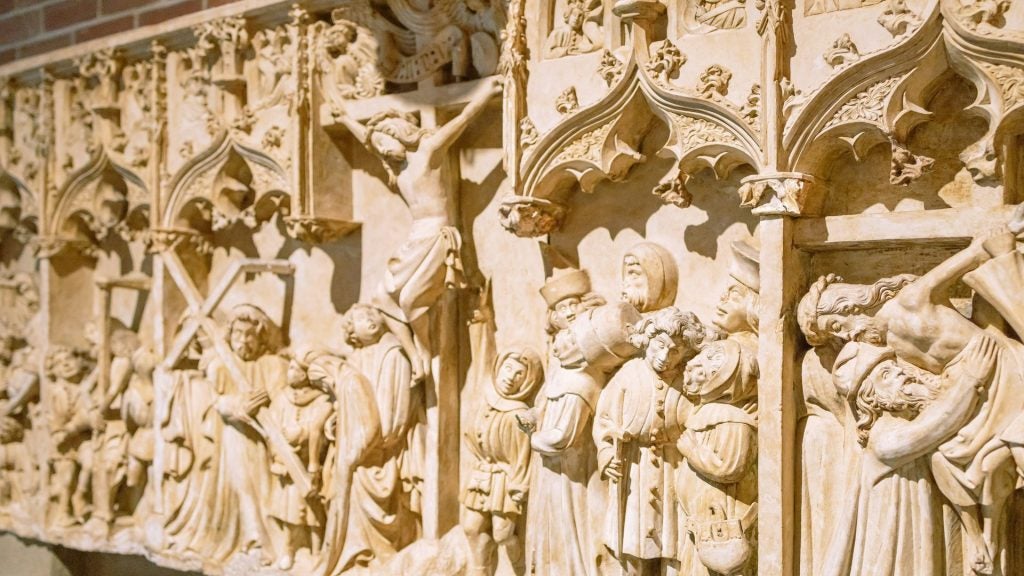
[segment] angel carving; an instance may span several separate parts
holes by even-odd
[[[344,14],[336,10],[334,16],[334,25],[328,26],[324,23],[319,24],[316,49],[317,69],[323,89],[333,103],[345,100],[375,97],[383,93],[385,83],[377,65],[379,45],[371,30],[352,21],[343,18]]]

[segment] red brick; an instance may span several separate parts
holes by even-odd
[[[15,60],[17,56],[17,50],[13,48],[5,50],[0,50],[0,64],[5,64]]]
[[[41,15],[39,10],[33,10],[32,11],[22,12],[0,18],[0,37],[5,43],[12,44],[33,37],[41,32]]]
[[[32,7],[36,7],[46,3],[50,0],[14,0],[16,9],[17,8]]]
[[[107,15],[134,9],[148,7],[158,3],[158,0],[101,0],[100,9],[102,15]]]
[[[233,3],[239,0],[207,0],[207,7],[215,7]]]
[[[130,29],[134,26],[134,18],[131,14],[126,16],[117,17],[76,31],[75,42],[82,42],[94,39]]]
[[[49,31],[67,27],[93,19],[97,16],[97,0],[66,0],[44,8],[44,28]]]
[[[18,47],[18,57],[21,58],[40,54],[64,47],[69,46],[73,43],[73,34],[65,34],[54,37],[34,42]]]
[[[6,14],[13,10],[15,6],[15,0],[0,0],[0,14]]]
[[[187,0],[172,5],[155,9],[139,14],[139,26],[161,23],[167,20],[202,10],[203,6],[202,0]]]

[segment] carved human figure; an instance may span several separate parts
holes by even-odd
[[[548,56],[555,58],[570,55],[589,53],[602,48],[604,43],[601,25],[599,20],[603,12],[603,3],[590,0],[568,0],[563,10],[562,17],[562,22],[555,26],[548,36],[545,45]]]
[[[317,63],[324,89],[329,94],[335,92],[342,99],[368,98],[383,94],[385,84],[384,79],[377,67],[378,49],[377,43],[369,30],[351,21],[339,19],[331,26],[324,29],[319,41],[318,59]]]
[[[845,343],[855,342],[890,346],[899,359],[933,374],[943,374],[961,360],[971,340],[989,333],[998,343],[997,363],[981,405],[961,422],[960,432],[941,445],[932,459],[933,472],[941,490],[959,511],[971,548],[964,553],[975,570],[999,572],[1005,559],[998,522],[1007,493],[989,493],[984,508],[962,473],[986,453],[985,447],[1002,434],[1024,407],[1024,384],[1018,376],[1024,363],[1024,343],[983,327],[954,310],[949,299],[950,288],[960,280],[975,290],[1019,335],[1024,319],[1017,294],[1024,286],[1024,256],[1015,249],[1015,235],[1024,230],[1024,207],[1019,207],[1008,226],[977,237],[971,244],[919,278],[909,275],[881,279],[871,286],[844,284],[834,277],[822,277],[811,288],[798,307],[798,319],[807,340],[816,345],[834,338]],[[987,526],[983,543],[976,527],[983,524]]]
[[[694,18],[698,24],[711,29],[733,29],[742,28],[746,22],[746,13],[747,9],[744,0],[694,0]]]
[[[521,543],[516,525],[526,509],[531,459],[530,440],[518,427],[519,418],[524,417],[531,407],[534,395],[544,380],[541,358],[530,349],[505,352],[498,357],[494,365],[491,385],[485,389],[485,408],[475,419],[465,438],[473,456],[472,471],[462,494],[462,503],[465,509],[463,525],[470,542],[472,554],[469,574],[473,576],[489,575],[496,564],[494,545],[504,546],[513,564],[518,566],[522,559]]]
[[[680,552],[680,574],[700,575],[715,574],[749,574],[749,561],[753,552],[753,529],[756,524],[756,390],[758,374],[757,357],[733,338],[708,343],[686,366],[685,391],[695,406],[685,422],[686,428],[676,444],[684,460],[676,479],[675,487],[685,519],[686,533]]]
[[[991,337],[979,335],[968,344],[960,362],[942,375],[942,383],[928,373],[918,374],[899,364],[892,348],[865,343],[850,343],[840,355],[834,368],[836,389],[849,401],[856,426],[857,440],[864,449],[851,484],[847,485],[847,495],[820,573],[827,575],[894,574],[936,575],[944,573],[943,562],[944,541],[941,503],[932,478],[930,456],[943,443],[955,435],[962,424],[977,407],[991,378],[998,353],[998,344]]]
[[[439,299],[445,288],[457,285],[461,280],[461,237],[455,224],[458,183],[454,176],[450,151],[466,128],[501,88],[498,80],[490,79],[481,82],[470,101],[458,116],[433,131],[420,128],[415,116],[392,110],[375,115],[365,126],[346,116],[340,118],[356,138],[382,159],[390,177],[390,184],[396,188],[409,208],[413,221],[412,229],[405,242],[388,261],[384,279],[372,302],[383,314],[388,330],[402,345],[411,363],[414,378],[419,380],[427,375],[433,352],[430,348],[429,323],[425,314]]]
[[[673,255],[660,245],[650,242],[641,242],[634,246],[624,255],[622,263],[620,299],[631,304],[643,315],[671,306],[675,301],[678,284],[678,268]]]
[[[540,290],[549,308],[548,331],[552,334],[551,353],[546,384],[536,404],[535,412],[523,419],[522,428],[531,434],[531,448],[538,454],[531,485],[531,503],[527,519],[527,566],[537,574],[597,574],[597,557],[602,552],[597,536],[599,522],[589,516],[603,509],[603,491],[597,475],[596,452],[592,443],[592,420],[600,392],[612,371],[637,352],[628,341],[627,326],[640,321],[639,313],[628,303],[604,304],[604,300],[591,292],[589,276],[584,270],[569,270],[551,277]]]
[[[149,475],[155,454],[154,415],[155,393],[153,375],[159,360],[153,351],[147,348],[140,348],[131,353],[131,374],[121,402],[120,411],[121,420],[126,427],[127,439],[127,461],[124,485],[127,490],[127,500],[130,504],[130,509],[137,519],[145,518],[152,509],[152,502],[144,499],[148,487],[152,485]]]
[[[313,554],[319,553],[325,516],[319,497],[319,490],[322,484],[322,468],[327,448],[324,428],[333,410],[329,395],[312,385],[307,374],[308,362],[292,358],[288,368],[288,388],[271,400],[267,413],[280,427],[288,444],[293,447],[310,479],[312,493],[306,493],[290,474],[288,469],[276,454],[270,469],[275,479],[271,496],[269,513],[281,531],[281,542],[277,549],[279,554],[278,567],[284,571],[292,568],[297,548],[308,543]]]
[[[334,576],[352,568],[386,560],[414,540],[418,530],[412,492],[422,475],[422,422],[424,408],[421,387],[414,381],[411,362],[396,336],[390,332],[383,313],[371,305],[355,304],[347,311],[344,320],[345,337],[353,350],[347,361],[340,364],[333,379],[337,412],[333,425],[336,442],[335,464],[327,492],[330,499],[322,568],[327,576]]]
[[[117,493],[126,477],[126,458],[128,437],[127,424],[121,417],[122,396],[133,374],[132,356],[140,347],[139,337],[117,320],[111,319],[113,326],[109,338],[111,355],[106,389],[100,389],[99,364],[89,378],[91,402],[97,414],[91,434],[92,456],[91,466],[82,470],[80,482],[91,483],[92,511],[89,529],[100,536],[106,534],[114,520]],[[94,354],[99,353],[97,336],[93,330],[86,330],[92,333]]]
[[[608,481],[609,504],[604,523],[603,543],[631,575],[660,575],[661,559],[676,559],[679,521],[674,504],[674,475],[681,459],[675,447],[690,406],[683,393],[683,373],[686,362],[695,356],[704,338],[704,327],[695,315],[668,306],[648,315],[633,330],[631,340],[642,356],[629,361],[614,375],[601,393],[595,416],[593,431],[599,469],[603,478]]]
[[[86,375],[86,365],[80,355],[66,346],[53,346],[47,354],[45,368],[49,386],[47,397],[48,426],[52,442],[51,462],[52,474],[50,482],[51,494],[57,501],[54,519],[59,527],[66,527],[84,521],[87,510],[87,500],[88,486],[82,474],[83,466],[88,467],[91,463],[91,431],[99,414],[94,411],[88,389],[82,385]]]

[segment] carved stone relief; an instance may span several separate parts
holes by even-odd
[[[140,555],[164,567],[213,575],[448,575],[1009,576],[1024,572],[1021,507],[1024,320],[1020,319],[1023,239],[1021,17],[1009,3],[819,2],[524,0],[352,0],[326,3],[239,2],[190,28],[81,54],[0,67],[0,531],[84,551]]]

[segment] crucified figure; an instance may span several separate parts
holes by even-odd
[[[461,238],[455,225],[458,183],[452,170],[452,158],[449,152],[472,121],[501,90],[500,79],[492,78],[481,82],[460,114],[437,129],[423,129],[413,114],[391,110],[374,115],[364,124],[343,115],[339,119],[359,141],[381,159],[389,176],[389,185],[396,189],[410,209],[413,222],[409,237],[389,260],[382,285],[373,298],[373,305],[380,309],[391,332],[397,336],[412,363],[414,377],[418,382],[426,376],[431,355],[428,343],[428,322],[420,321],[446,288],[459,284]]]

